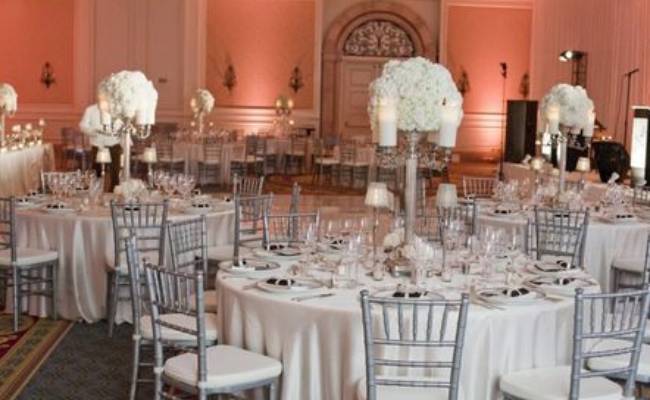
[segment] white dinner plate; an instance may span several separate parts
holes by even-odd
[[[576,288],[583,288],[587,294],[599,291],[599,285],[590,278],[582,277],[559,277],[541,276],[526,280],[525,285],[537,288],[550,295],[554,295],[566,297],[574,297]]]
[[[567,268],[557,263],[558,259],[554,261],[535,261],[531,263],[526,263],[526,271],[536,275],[545,276],[565,276],[575,274],[582,271],[577,268]]]
[[[500,305],[529,305],[543,298],[543,294],[532,289],[521,286],[516,287],[500,287],[480,289],[476,291],[476,295],[482,300],[489,303]]]
[[[233,261],[224,261],[219,264],[219,268],[225,272],[235,275],[252,275],[261,274],[276,270],[281,267],[278,263],[271,261],[248,259],[244,259],[245,265],[244,267],[233,266]]]
[[[260,289],[270,293],[280,294],[284,294],[307,293],[319,290],[323,288],[323,284],[314,280],[308,280],[292,278],[270,278],[258,281],[257,286]],[[292,281],[291,285],[285,285],[270,283],[271,279],[276,279],[279,281]]]
[[[268,250],[260,247],[252,249],[253,255],[260,258],[278,261],[289,260],[295,260],[300,258],[303,254],[300,249],[291,248],[287,248],[275,250]]]

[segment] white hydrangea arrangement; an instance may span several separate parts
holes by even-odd
[[[150,125],[155,124],[155,114],[158,98],[158,94],[152,82],[140,71],[123,71],[112,74],[100,83],[98,89],[98,97],[100,102],[107,101],[108,111],[111,117],[121,119],[131,119],[135,118],[141,122]]]
[[[190,101],[190,105],[194,113],[197,114],[201,113],[205,114],[209,114],[213,110],[215,103],[215,99],[213,95],[206,89],[198,89],[195,94]]]
[[[7,115],[13,115],[17,110],[17,94],[13,86],[7,83],[0,83],[0,109],[4,110]]]
[[[373,131],[377,129],[377,116],[380,102],[386,99],[397,100],[398,130],[405,131],[434,132],[439,130],[441,125],[441,116],[444,105],[459,107],[458,124],[462,118],[462,105],[463,99],[449,71],[442,65],[433,63],[423,57],[416,57],[402,61],[393,59],[384,65],[382,75],[371,84],[370,89],[371,98],[368,106],[368,110]]]
[[[123,201],[127,202],[142,199],[148,195],[147,185],[140,179],[129,179],[129,180],[122,182],[114,188],[114,193],[117,197]]]
[[[578,132],[586,127],[590,122],[590,113],[593,112],[594,104],[583,87],[566,84],[557,84],[543,97],[541,105],[541,114],[543,119],[548,123],[548,115],[552,113],[554,108],[559,110],[559,124],[571,129],[572,132]]]

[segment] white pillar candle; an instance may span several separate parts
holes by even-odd
[[[588,122],[587,124],[583,130],[583,136],[587,138],[589,138],[593,136],[595,124],[595,114],[593,110],[589,110]]]
[[[378,114],[377,119],[378,117],[379,142],[379,146],[384,147],[395,147],[397,144],[397,103],[394,99],[390,99],[381,99],[379,103]]]
[[[455,147],[457,133],[459,122],[459,108],[455,106],[444,106],[441,115],[441,121],[439,135],[438,145],[442,147],[449,148]]]
[[[546,117],[548,125],[548,129],[550,133],[554,134],[559,132],[560,109],[559,106],[553,105],[548,108]]]

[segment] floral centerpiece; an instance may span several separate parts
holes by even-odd
[[[552,124],[554,119],[559,121],[559,125],[570,129],[572,133],[577,133],[592,123],[590,119],[594,109],[594,103],[588,96],[586,90],[580,86],[574,86],[567,84],[557,84],[543,97],[541,105],[541,114],[547,124]]]
[[[192,110],[195,115],[202,114],[209,114],[213,110],[215,103],[215,99],[213,95],[206,89],[198,89],[190,101],[190,106]]]
[[[7,83],[0,83],[0,110],[8,115],[13,115],[17,110],[17,94],[13,86]]]
[[[443,112],[450,107],[454,108],[456,112],[454,116],[458,125],[463,116],[462,107],[463,99],[449,71],[442,65],[433,63],[423,57],[415,57],[404,61],[396,60],[391,60],[384,65],[382,75],[370,85],[370,101],[368,105],[368,111],[373,131],[378,129],[378,116],[381,103],[389,99],[396,103],[397,113],[397,128],[402,131],[434,132],[440,130],[442,126]]]
[[[99,84],[98,91],[99,104],[102,111],[107,111],[111,118],[123,120],[134,120],[138,124],[154,125],[155,121],[155,112],[157,105],[158,97],[158,93],[150,80],[140,71],[120,71],[122,72],[112,74]]]
[[[97,94],[100,111],[101,121],[105,128],[104,134],[123,137],[122,144],[124,155],[123,175],[120,184],[114,189],[114,193],[125,200],[132,200],[142,196],[146,191],[146,185],[140,179],[130,179],[131,136],[145,138],[149,136],[151,127],[155,122],[155,114],[158,98],[158,93],[150,80],[141,71],[122,71],[111,75],[99,83]]]

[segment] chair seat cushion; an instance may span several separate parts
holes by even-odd
[[[446,400],[449,398],[447,389],[401,386],[377,386],[377,400],[384,400]],[[357,400],[367,400],[366,385],[366,378],[360,380],[357,386]],[[395,379],[395,377],[390,377],[391,379]]]
[[[228,244],[229,245],[224,245],[209,247],[207,250],[208,260],[215,262],[218,262],[232,260],[234,256],[234,245]],[[250,250],[242,246],[239,246],[239,255],[242,256],[246,256],[246,257],[250,255]]]
[[[207,360],[207,370],[206,387],[213,390],[221,388],[231,388],[246,384],[270,380],[278,377],[282,371],[282,366],[280,362],[269,357],[228,345],[218,345],[207,348],[206,352]],[[190,386],[196,386],[198,381],[197,354],[186,353],[170,358],[165,362],[164,371],[165,377]]]
[[[196,330],[196,318],[185,314],[162,314],[160,319],[171,324],[178,325],[190,329]],[[196,336],[181,332],[172,328],[162,327],[161,334],[163,339],[173,341],[192,341],[196,340]],[[218,339],[217,320],[216,314],[206,312],[205,317],[205,323],[206,339],[210,341],[215,341]],[[153,339],[153,333],[151,316],[147,315],[141,317],[140,321],[142,337],[146,339]]]
[[[612,267],[616,269],[622,270],[628,272],[637,273],[641,274],[645,266],[645,259],[641,258],[629,258],[624,257],[615,259],[612,263]]]
[[[501,377],[500,384],[501,391],[511,396],[527,400],[565,400],[569,397],[571,377],[571,366],[562,366],[561,367],[545,368],[525,370],[507,374]],[[622,388],[615,383],[605,378],[597,377],[596,378],[582,379],[580,383],[581,390],[580,395],[580,400],[622,400]]]
[[[16,261],[18,266],[26,266],[50,262],[55,262],[58,258],[58,253],[54,251],[45,250],[33,248],[17,248],[17,259]],[[0,251],[0,266],[11,266],[11,249],[5,249]]]
[[[587,367],[591,370],[598,371],[620,368],[626,368],[629,364],[629,355],[620,355],[604,357],[590,358],[587,363]],[[650,346],[643,344],[637,374],[637,379],[646,382],[650,379]],[[600,351],[622,349],[628,348],[634,345],[632,341],[612,339],[599,340],[591,350]]]

